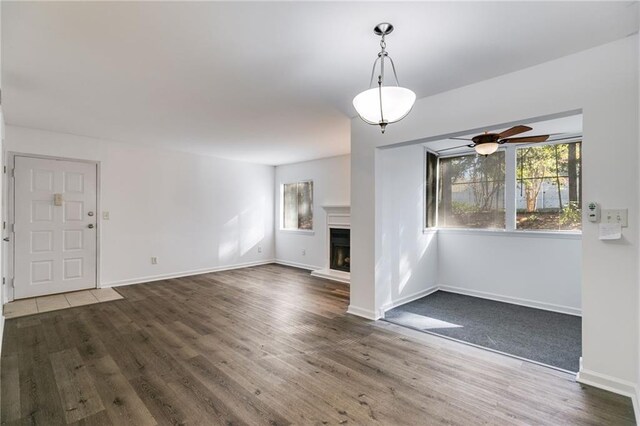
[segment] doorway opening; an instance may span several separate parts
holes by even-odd
[[[582,114],[573,114],[511,124],[425,142],[381,149],[379,153],[382,186],[380,192],[380,253],[389,253],[386,264],[381,262],[381,275],[389,278],[388,293],[381,294],[382,306],[390,306],[383,315],[387,321],[571,372],[578,372],[582,347],[581,291],[582,287]],[[496,145],[492,151],[474,149],[477,142]],[[416,187],[421,184],[422,202],[416,204]]]

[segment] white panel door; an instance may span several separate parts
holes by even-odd
[[[96,287],[97,220],[96,173],[96,164],[79,162],[16,156],[14,168],[15,226],[14,230],[15,264],[14,282],[16,299],[78,290]]]

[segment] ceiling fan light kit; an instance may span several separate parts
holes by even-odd
[[[500,145],[496,142],[490,142],[486,143],[480,144],[474,146],[475,151],[480,155],[487,156],[496,152],[499,146]]]
[[[374,33],[381,37],[380,45],[381,49],[373,65],[369,88],[356,96],[353,100],[353,104],[361,119],[370,125],[379,125],[383,134],[387,125],[402,120],[411,111],[416,99],[415,93],[409,89],[400,86],[398,80],[394,63],[386,50],[385,36],[391,33],[395,27],[389,23],[380,23],[374,29]],[[392,86],[385,85],[385,61],[389,61],[396,84]],[[376,72],[378,68],[377,87],[373,87],[374,76]]]

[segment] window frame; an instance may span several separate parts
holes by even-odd
[[[582,235],[582,230],[536,230],[518,229],[516,225],[517,211],[516,201],[517,183],[517,148],[525,148],[538,146],[577,143],[584,143],[582,135],[569,139],[530,144],[506,145],[500,146],[498,151],[505,151],[505,180],[504,184],[505,204],[505,228],[484,228],[438,227],[439,215],[439,201],[436,195],[436,207],[435,226],[429,227],[427,221],[427,187],[427,154],[436,154],[437,160],[435,186],[439,189],[440,181],[440,159],[460,157],[475,154],[467,152],[463,152],[446,155],[439,155],[425,146],[423,158],[423,233],[442,232],[446,233],[469,234],[488,233],[486,234],[517,236],[580,239]],[[583,171],[581,168],[581,180]]]
[[[312,217],[312,229],[289,228],[285,228],[284,223],[284,213],[285,215],[284,204],[285,200],[284,193],[284,189],[285,185],[297,184],[304,183],[311,183],[311,188],[312,200],[314,197],[314,187],[315,187],[313,179],[300,179],[302,180],[290,181],[284,182],[280,184],[280,197],[279,206],[280,210],[279,219],[280,226],[279,227],[279,231],[287,233],[310,235],[315,234],[315,220],[313,220],[315,217],[315,207],[312,207],[311,211]]]
[[[463,153],[458,153],[440,156],[438,156],[438,160],[436,184],[436,212],[439,212],[439,198],[437,192],[440,187],[440,159],[446,159],[457,158],[466,156],[477,155],[475,152],[465,152]],[[455,227],[441,227],[438,225],[439,215],[438,213],[436,216],[436,224],[435,229],[440,230],[461,230],[470,231],[493,232],[503,232],[508,230],[507,218],[505,217],[505,228],[477,228]],[[506,183],[507,179],[507,153],[505,147],[499,147],[496,152],[505,151],[505,172],[504,195],[505,216],[507,213],[507,187]],[[514,197],[515,199],[515,192]]]
[[[512,181],[513,189],[513,201],[514,205],[513,212],[513,233],[545,233],[553,235],[582,235],[582,226],[584,223],[584,216],[581,211],[581,230],[558,230],[544,229],[540,230],[522,229],[517,229],[517,207],[516,203],[517,185],[517,149],[533,147],[549,146],[576,143],[581,143],[580,151],[581,159],[583,154],[583,136],[573,138],[564,140],[550,141],[540,143],[526,144],[522,144],[511,146],[513,153],[513,177]],[[583,166],[580,167],[580,184],[583,185]]]
[[[439,179],[440,157],[438,153],[424,146],[423,159],[423,186],[424,190],[422,199],[423,203],[423,231],[433,231],[438,229],[438,209],[437,190],[439,187]],[[427,203],[428,189],[428,178],[427,174],[428,170],[427,163],[429,154],[436,156],[435,177],[434,183],[436,190],[435,203],[434,222],[434,226],[429,226],[428,221]]]

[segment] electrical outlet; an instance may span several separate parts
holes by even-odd
[[[306,249],[302,249],[302,255],[305,256],[306,256]]]
[[[258,253],[262,253],[262,247],[260,246],[259,245],[257,249]]]
[[[154,265],[158,263],[158,258],[156,257],[151,257],[151,264],[155,264]]]

